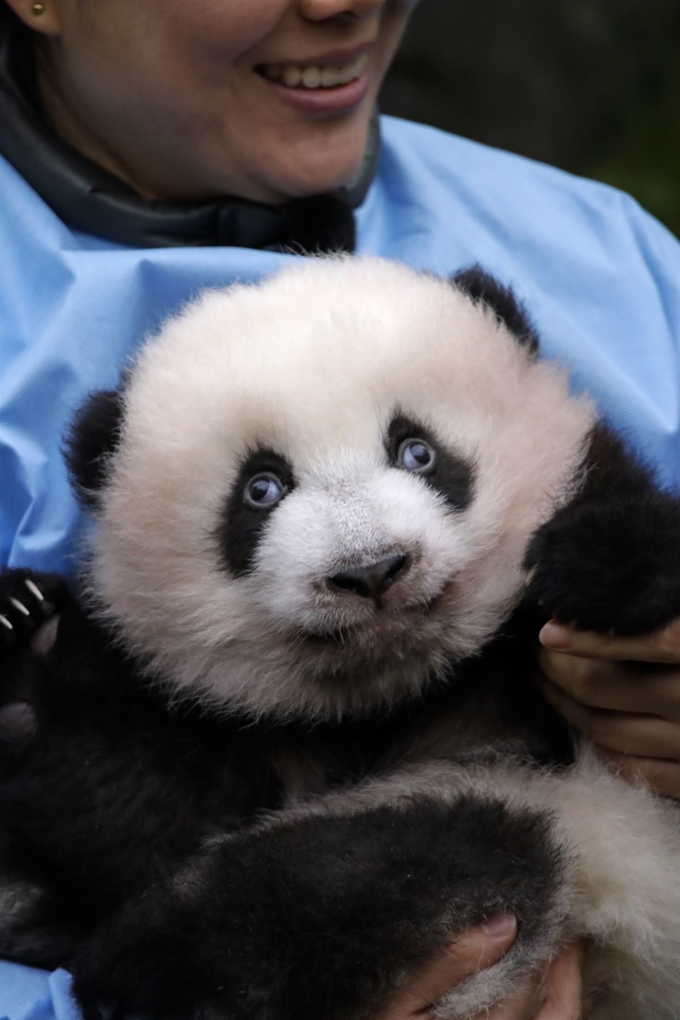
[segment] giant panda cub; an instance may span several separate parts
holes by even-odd
[[[418,965],[467,926],[505,910],[518,916],[519,938],[503,960],[449,992],[433,1009],[436,1017],[465,1020],[509,994],[514,984],[571,938],[589,939],[586,985],[599,991],[599,1020],[680,1018],[680,826],[675,805],[612,777],[542,704],[531,683],[537,626],[548,617],[625,635],[661,626],[680,612],[680,509],[599,420],[591,400],[570,393],[564,371],[538,359],[536,333],[512,294],[476,268],[449,282],[380,260],[331,258],[302,261],[265,283],[204,294],[144,347],[117,393],[96,394],[79,416],[71,436],[70,468],[92,515],[88,562],[78,597],[54,576],[9,570],[0,579],[0,955],[34,964],[72,968],[76,995],[89,1018],[113,1002],[124,1013],[218,1020],[358,1020],[382,1009]]]

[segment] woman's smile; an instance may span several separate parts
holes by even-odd
[[[369,85],[370,63],[368,50],[364,47],[353,53],[329,53],[312,60],[291,62],[267,63],[255,69],[278,98],[289,105],[312,113],[327,114],[342,114],[356,107],[365,98]]]

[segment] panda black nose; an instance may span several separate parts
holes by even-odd
[[[334,588],[378,601],[381,595],[389,589],[399,577],[406,573],[410,566],[410,557],[404,554],[397,554],[382,561],[362,567],[346,569],[333,575],[328,578],[329,585]]]

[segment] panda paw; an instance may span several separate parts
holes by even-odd
[[[56,642],[61,609],[70,597],[66,583],[58,576],[17,569],[0,572],[0,755],[3,763],[28,746],[39,730],[42,698],[43,661]]]
[[[598,501],[569,506],[560,511],[533,536],[525,560],[525,566],[529,571],[527,594],[530,603],[537,605],[542,619],[553,617],[563,623],[583,629],[626,636],[651,631],[664,626],[680,614],[680,502],[666,493],[650,492],[645,499]]]
[[[70,596],[66,583],[56,575],[46,574],[20,569],[11,569],[0,574],[0,649],[22,647],[30,650],[39,656],[47,654],[56,639],[59,611]]]

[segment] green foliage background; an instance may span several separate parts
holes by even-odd
[[[382,110],[427,123],[605,181],[628,191],[680,236],[680,0],[422,0],[383,92]]]

